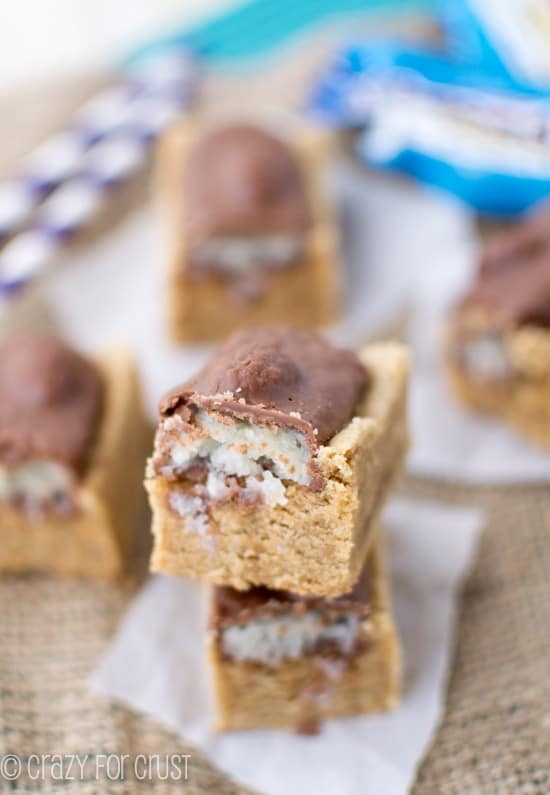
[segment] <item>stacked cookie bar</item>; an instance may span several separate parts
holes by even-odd
[[[402,346],[390,343],[367,346],[358,354],[334,348],[315,333],[282,327],[240,331],[230,338],[196,377],[172,390],[161,400],[154,452],[149,462],[146,483],[153,512],[153,570],[199,578],[210,588],[210,620],[207,645],[217,704],[218,728],[290,727],[311,728],[321,719],[389,708],[396,701],[399,684],[399,651],[388,599],[378,517],[407,449],[406,397],[408,358]]]

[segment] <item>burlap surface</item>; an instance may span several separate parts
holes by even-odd
[[[476,565],[469,579],[463,601],[455,661],[450,682],[446,714],[435,741],[420,770],[413,793],[431,795],[502,795],[509,793],[548,795],[550,786],[550,494],[547,487],[475,489],[408,480],[400,491],[413,496],[482,507],[488,512],[488,525],[482,540]],[[105,754],[155,754],[190,753],[187,784],[183,791],[191,793],[246,793],[245,789],[228,783],[202,756],[153,722],[91,695],[85,685],[131,598],[131,590],[113,586],[54,581],[42,576],[0,578],[0,754],[90,754],[87,783],[74,785],[74,791],[98,792],[93,756]],[[68,787],[52,780],[37,782],[20,779],[21,791],[62,792]],[[146,792],[181,792],[181,783],[147,782]],[[109,792],[132,793],[144,787],[136,782],[109,782]],[[0,779],[0,792],[14,791],[9,783]]]
[[[402,494],[485,508],[488,519],[477,562],[466,586],[445,716],[433,745],[420,768],[414,795],[509,795],[548,795],[550,788],[550,493],[548,486],[476,489],[409,479],[401,485]],[[58,782],[52,776],[36,781],[22,775],[15,783],[0,779],[0,792],[168,792],[243,794],[248,791],[228,781],[202,756],[150,720],[89,694],[87,681],[130,601],[130,587],[53,581],[45,577],[0,577],[0,754],[89,754],[85,782]],[[5,173],[14,161],[49,130],[98,83],[93,79],[0,100],[0,118],[6,120],[0,133],[0,172]],[[98,755],[111,754],[139,755],[189,753],[187,782],[96,780]],[[211,89],[214,97],[226,92],[222,81]]]

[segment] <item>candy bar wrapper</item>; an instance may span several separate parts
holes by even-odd
[[[510,3],[499,0],[441,0],[439,10],[440,20],[446,35],[448,47],[454,56],[499,75],[513,86],[534,86],[550,92],[550,7],[545,0],[514,0]]]
[[[499,73],[484,73],[477,68],[457,65],[435,53],[399,49],[392,45],[375,44],[351,49],[339,55],[315,90],[309,107],[313,115],[330,125],[362,128],[356,143],[357,154],[364,163],[377,168],[406,173],[427,184],[453,194],[480,213],[498,216],[512,216],[523,212],[550,193],[550,96],[531,88],[511,89],[509,81]]]

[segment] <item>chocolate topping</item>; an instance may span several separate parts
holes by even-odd
[[[193,241],[213,235],[237,235],[279,233],[300,234],[307,226],[309,213],[300,169],[291,151],[281,141],[262,130],[250,125],[237,124],[212,131],[202,138],[191,153],[187,162],[184,183],[187,227]]]
[[[332,599],[296,595],[287,591],[273,590],[263,586],[254,587],[245,591],[240,591],[227,586],[217,586],[214,590],[214,605],[211,616],[211,625],[215,628],[222,628],[233,625],[243,625],[255,619],[277,617],[284,615],[302,615],[309,610],[315,610],[324,614],[328,622],[352,614],[364,617],[368,616],[371,584],[367,565],[365,565],[359,579],[353,589],[347,594]]]
[[[550,208],[518,224],[512,229],[496,235],[488,242],[482,258],[477,281],[470,292],[466,295],[460,305],[461,310],[478,307],[491,313],[504,325],[516,325],[530,324],[550,326]]]
[[[53,337],[30,334],[10,338],[0,346],[0,461],[9,465],[17,465],[28,460],[54,460],[81,473],[85,465],[88,451],[99,419],[102,399],[102,383],[97,369],[84,358]]]
[[[167,393],[160,403],[160,416],[167,416],[192,404],[259,424],[271,424],[293,428],[305,434],[314,445],[326,443],[351,419],[368,382],[368,374],[355,353],[335,348],[316,333],[283,327],[242,330],[235,333],[218,350],[207,364],[195,377]]]

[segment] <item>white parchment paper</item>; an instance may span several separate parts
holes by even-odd
[[[94,690],[153,717],[205,751],[221,769],[268,795],[303,795],[306,791],[322,795],[405,795],[414,779],[416,768],[435,731],[443,711],[447,677],[451,659],[459,593],[474,554],[482,522],[480,512],[424,502],[399,500],[391,503],[385,513],[386,537],[391,565],[391,587],[399,633],[402,640],[405,669],[403,704],[389,714],[328,721],[319,737],[302,737],[282,731],[239,732],[217,735],[211,731],[212,707],[203,651],[204,601],[202,587],[183,578],[154,576],[133,603],[91,683]]]

